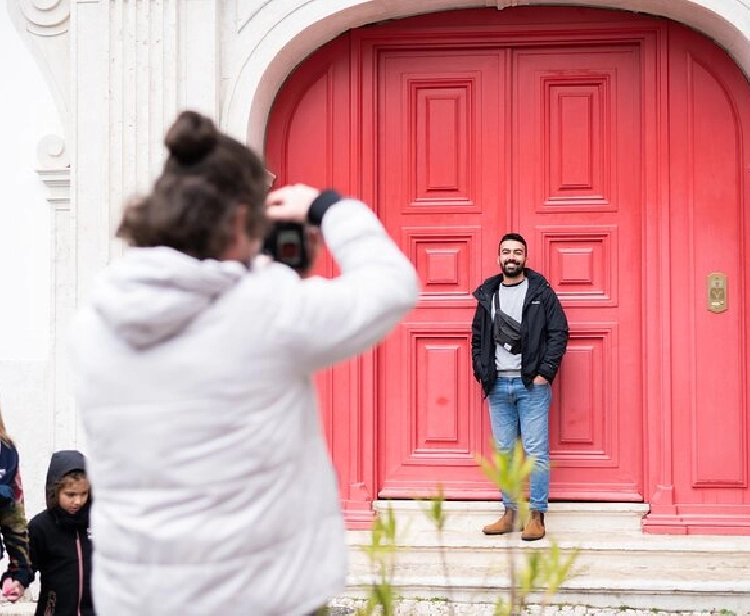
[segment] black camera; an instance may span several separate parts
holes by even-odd
[[[269,233],[265,238],[262,251],[276,261],[287,265],[298,272],[306,271],[311,265],[305,225],[297,222],[280,222],[273,223]]]

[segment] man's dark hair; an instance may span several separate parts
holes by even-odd
[[[512,233],[507,233],[503,235],[498,245],[498,254],[502,253],[501,252],[502,243],[506,241],[516,241],[520,243],[527,249],[527,245],[526,241],[520,234],[511,232]]]

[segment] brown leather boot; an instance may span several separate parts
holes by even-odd
[[[521,538],[525,541],[534,541],[542,539],[545,535],[544,517],[544,513],[534,510],[531,511],[531,516],[524,529]]]
[[[515,531],[515,510],[511,509],[506,509],[502,517],[495,522],[484,527],[482,532],[486,535],[500,535]]]

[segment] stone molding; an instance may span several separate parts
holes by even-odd
[[[237,0],[236,5],[236,16],[235,20],[236,28],[236,32],[239,33],[251,22],[262,9],[271,3],[271,0]]]
[[[526,6],[531,4],[531,0],[487,0],[486,4],[489,8],[493,6],[500,10],[509,7],[522,6]]]
[[[50,88],[64,125],[67,125],[67,115],[69,107],[70,77],[69,73],[70,61],[70,23],[71,7],[70,0],[8,0],[8,12],[15,27],[21,37],[37,60],[40,68]]]
[[[70,5],[69,0],[20,0],[20,8],[27,21],[27,29],[32,33],[41,36],[56,36],[69,30]]]
[[[47,199],[56,210],[70,210],[70,193],[71,173],[69,159],[64,140],[59,136],[50,134],[41,139],[37,147],[38,165],[36,171],[47,188]]]
[[[750,4],[737,0],[432,0],[428,3],[405,2],[397,3],[375,0],[235,0],[226,9],[229,21],[225,23],[224,34],[234,33],[221,41],[223,52],[223,94],[221,120],[222,128],[259,150],[263,149],[267,119],[274,98],[285,79],[298,63],[317,48],[349,29],[382,20],[409,16],[414,14],[462,8],[495,7],[499,10],[512,6],[545,5],[570,5],[629,10],[672,19],[702,32],[726,49],[746,74],[750,75]]]

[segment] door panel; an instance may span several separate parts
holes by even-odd
[[[497,257],[493,240],[488,242],[485,229],[497,229],[505,225],[503,158],[504,100],[501,95],[505,64],[503,51],[391,51],[380,58],[377,86],[378,96],[378,209],[386,226],[418,268],[423,284],[420,304],[382,346],[379,355],[380,392],[378,414],[380,425],[380,496],[405,496],[432,491],[441,482],[450,497],[480,497],[494,493],[476,468],[475,452],[487,452],[490,432],[480,393],[472,378],[470,367],[470,324],[476,303],[471,294],[488,263]]]
[[[349,41],[340,37],[320,48],[293,74],[277,96],[270,118],[266,149],[267,166],[277,175],[276,186],[300,182],[315,186],[334,186],[344,194],[355,194],[356,190],[350,184],[353,152],[350,148],[353,138],[350,121],[353,107],[350,89],[350,74]],[[371,438],[363,439],[363,434],[372,435],[372,406],[367,404],[368,393],[371,389],[368,367],[372,362],[368,353],[361,357],[320,372],[315,378],[321,410],[321,423],[326,435],[337,475],[341,500],[350,526],[368,526],[372,519],[371,502],[375,497],[373,453],[364,446],[360,449],[360,441],[371,442]],[[333,278],[339,272],[328,252],[322,247],[318,255],[314,274]]]
[[[670,128],[671,166],[673,251],[671,278],[672,386],[674,443],[684,445],[677,454],[682,462],[675,465],[673,489],[678,507],[656,509],[665,518],[652,521],[655,528],[679,524],[679,532],[685,532],[683,520],[688,520],[697,532],[724,533],[740,519],[745,535],[750,527],[750,461],[748,403],[748,346],[750,327],[747,311],[750,295],[746,272],[750,271],[750,251],[746,248],[750,229],[747,153],[750,149],[750,96],[747,81],[725,52],[692,31],[673,24],[670,34],[670,94],[673,98]],[[726,275],[725,305],[714,312],[710,303],[709,275],[714,273]]]
[[[641,353],[641,238],[641,107],[639,46],[625,46],[522,49],[514,53],[513,150],[514,154],[513,219],[529,243],[529,265],[546,275],[565,307],[571,331],[567,354],[555,385],[550,415],[550,446],[553,463],[551,490],[552,498],[582,498],[641,500],[642,418]]]

